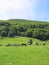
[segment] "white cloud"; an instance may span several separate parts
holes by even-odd
[[[30,18],[34,16],[35,15],[34,10],[36,4],[38,0],[0,0],[0,19],[15,18],[13,17],[18,18],[28,18],[26,17],[30,16]]]
[[[9,5],[8,1],[4,0],[0,0],[0,10],[2,11],[6,10],[9,6]]]

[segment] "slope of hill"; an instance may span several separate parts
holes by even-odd
[[[0,20],[0,36],[1,36],[5,37],[3,36],[7,37],[8,36],[13,37],[14,35],[14,37],[18,35],[19,36],[29,37],[36,38],[42,40],[48,40],[49,38],[48,34],[49,36],[49,22],[39,21],[34,21],[21,19],[10,19],[8,20]]]

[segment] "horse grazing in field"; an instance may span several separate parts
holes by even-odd
[[[47,44],[42,44],[45,45]]]
[[[21,44],[21,46],[26,46],[26,44]]]

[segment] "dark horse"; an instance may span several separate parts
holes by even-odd
[[[21,44],[21,46],[26,46],[26,44]]]

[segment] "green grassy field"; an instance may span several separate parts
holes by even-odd
[[[31,44],[33,45],[21,46],[17,47],[11,46],[10,47],[0,46],[0,65],[49,65],[49,44],[48,43],[49,41],[41,41],[36,39],[32,39],[34,43],[35,42],[39,42],[37,43],[41,44],[45,42],[47,44],[44,46],[42,45],[38,46],[40,45],[35,45]],[[2,45],[9,43],[13,44],[16,43],[26,43],[27,45],[27,43],[30,38],[24,37],[20,37],[10,38],[6,37],[8,38],[6,38],[1,39],[0,37],[0,43],[4,44]]]
[[[33,42],[37,42],[37,43],[41,44],[45,42],[48,43],[48,41],[42,41],[34,38],[22,37],[19,36],[14,38],[7,37],[3,37],[3,40],[0,36],[0,43],[4,45],[5,44],[9,43],[14,44],[15,42],[15,44],[19,43],[19,44],[23,43],[27,44],[30,38],[31,39],[32,39]]]

